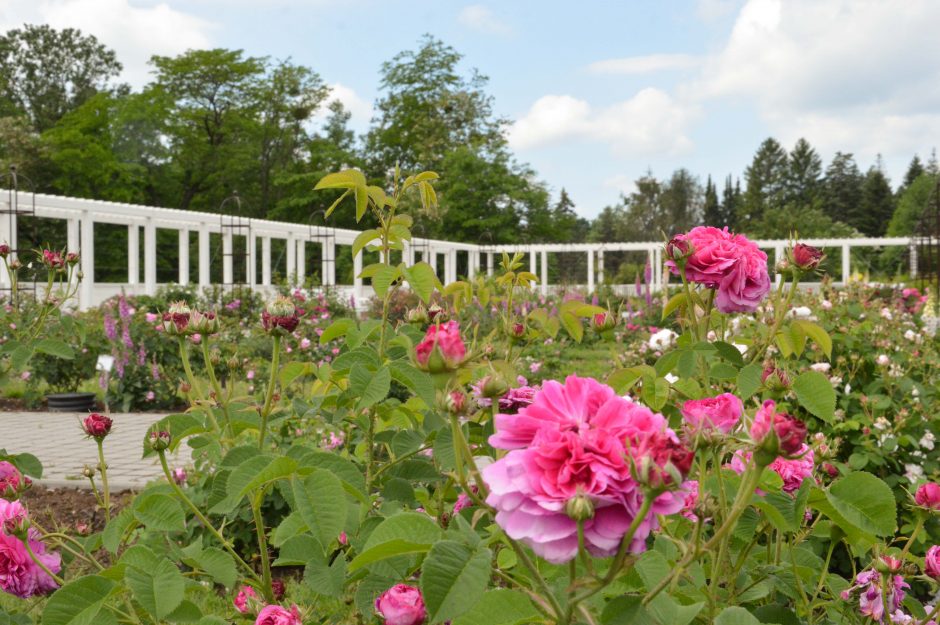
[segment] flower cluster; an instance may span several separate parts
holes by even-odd
[[[572,516],[583,522],[586,547],[594,556],[605,557],[615,554],[631,525],[640,512],[645,496],[655,497],[633,536],[630,550],[635,553],[645,550],[645,540],[657,525],[656,514],[674,514],[682,510],[685,496],[676,482],[687,473],[692,457],[661,415],[617,395],[610,387],[588,378],[569,376],[564,384],[548,380],[530,404],[515,414],[496,414],[495,433],[488,442],[494,447],[510,450],[506,456],[484,468],[483,477],[490,490],[487,502],[497,510],[496,521],[510,537],[527,543],[539,556],[558,564],[572,559],[578,552],[578,523]],[[578,505],[568,506],[573,499]],[[577,515],[568,515],[576,508]]]
[[[666,263],[676,275],[680,275],[680,267],[684,269],[685,277],[690,281],[718,291],[715,304],[721,312],[753,312],[771,289],[767,265],[767,255],[743,235],[736,235],[729,232],[728,228],[720,229],[712,227],[698,226],[686,233],[675,236],[669,244],[674,254]]]
[[[885,614],[885,604],[893,611],[889,616],[895,622],[895,614],[901,610],[903,600],[905,596],[905,591],[909,586],[900,575],[893,575],[889,580],[887,597],[883,596],[881,573],[873,569],[869,569],[858,574],[853,585],[841,593],[841,598],[846,601],[856,595],[858,596],[860,613],[876,622],[881,622]]]

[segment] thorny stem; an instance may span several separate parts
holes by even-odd
[[[49,569],[39,558],[34,552],[29,544],[29,538],[21,540],[32,560],[51,578],[60,586],[64,585],[64,580]]]
[[[274,599],[272,587],[270,556],[268,552],[267,542],[265,528],[263,518],[261,512],[261,506],[264,496],[264,489],[262,488],[253,499],[251,503],[252,513],[256,531],[262,567],[262,586],[261,590],[267,602],[272,603]]]
[[[102,506],[105,512],[106,519],[110,520],[111,507],[110,504],[110,492],[107,474],[107,466],[104,455],[103,448],[103,438],[96,438],[97,448],[98,448],[99,470],[101,474],[102,492]]]
[[[214,392],[216,397],[216,401],[222,408],[226,423],[226,428],[231,436],[234,436],[232,429],[227,400],[224,396],[221,386],[215,373],[214,367],[211,362],[207,337],[202,342],[202,352],[205,365]],[[209,409],[211,412],[211,405]]]

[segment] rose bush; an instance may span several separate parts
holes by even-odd
[[[27,525],[28,513],[13,513],[3,536],[17,541],[0,563],[0,579],[36,580],[29,594],[52,593],[35,606],[1,603],[17,622],[70,623],[253,622],[257,625],[384,622],[393,625],[547,623],[574,624],[933,623],[937,613],[938,469],[922,451],[932,429],[936,349],[904,302],[889,292],[844,298],[826,284],[818,294],[798,294],[800,277],[819,270],[822,256],[794,245],[775,290],[762,252],[743,236],[703,227],[673,238],[665,253],[681,284],[664,295],[660,321],[640,327],[632,311],[574,297],[550,298],[526,294],[537,278],[522,269],[522,256],[504,256],[497,276],[441,285],[430,265],[391,262],[410,238],[411,217],[399,211],[408,196],[428,210],[435,202],[432,172],[409,176],[388,189],[368,185],[361,173],[349,170],[325,177],[317,187],[354,201],[358,217],[375,221],[352,246],[385,259],[362,268],[382,306],[380,319],[331,318],[317,327],[316,342],[332,351],[321,359],[301,347],[307,309],[293,294],[271,301],[250,320],[202,302],[166,305],[152,321],[179,360],[187,410],[160,418],[142,442],[145,455],[159,462],[164,474],[116,515],[109,504],[106,475],[109,440],[99,418],[84,425],[102,454],[92,480],[108,523],[101,533],[81,537]],[[615,355],[603,376],[570,371],[546,378],[533,358],[587,341],[607,346]],[[267,348],[267,366],[248,376],[241,359],[225,351],[243,323],[253,323]],[[12,503],[41,468],[28,456],[5,457],[4,500]],[[395,323],[388,321],[393,298],[406,282],[421,302]],[[911,329],[918,356],[888,348]],[[184,477],[169,464],[172,452],[192,452]],[[875,327],[889,341],[871,346],[865,332]],[[918,458],[920,473],[900,465]]]

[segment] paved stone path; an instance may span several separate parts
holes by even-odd
[[[80,475],[84,464],[97,466],[97,446],[93,440],[86,438],[79,422],[86,415],[77,413],[37,412],[0,412],[0,448],[10,453],[29,452],[38,457],[44,468],[43,478],[38,482],[49,487],[89,487],[88,480]],[[162,417],[160,413],[119,413],[110,415],[114,422],[112,431],[105,441],[105,457],[109,467],[108,477],[112,490],[139,489],[151,480],[163,476],[157,458],[142,459],[142,441],[150,425]],[[179,458],[189,458],[188,449],[180,451]]]

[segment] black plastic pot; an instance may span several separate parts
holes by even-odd
[[[95,393],[87,393],[78,392],[74,393],[64,393],[52,394],[47,396],[48,410],[58,412],[87,412],[95,408]]]

